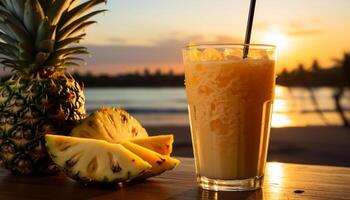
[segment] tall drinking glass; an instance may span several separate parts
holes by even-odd
[[[195,45],[184,48],[183,53],[185,69],[185,81],[193,147],[196,167],[197,181],[201,188],[218,191],[241,191],[259,189],[262,185],[268,145],[272,107],[274,98],[275,76],[275,46],[267,45],[219,44],[221,45]],[[249,47],[248,57],[243,58],[243,51]]]

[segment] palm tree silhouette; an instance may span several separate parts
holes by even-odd
[[[347,86],[350,86],[350,53],[345,53],[342,60],[336,60],[336,62],[342,69],[342,74],[339,86],[335,91],[333,98],[335,102],[336,109],[340,116],[343,122],[343,126],[349,128],[350,128],[350,123],[348,119],[347,119],[343,108],[341,104],[341,100],[344,95],[345,91]]]
[[[320,119],[322,120],[325,125],[329,125],[329,122],[322,111],[318,102],[316,96],[314,89],[311,85],[310,81],[310,75],[307,73],[303,64],[301,64],[298,66],[298,70],[304,86],[308,91],[310,94],[310,98],[313,105],[315,109],[315,112],[319,114]],[[317,59],[313,62],[312,69],[315,70],[315,71],[320,69]]]

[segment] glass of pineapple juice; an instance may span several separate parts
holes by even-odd
[[[263,179],[267,153],[272,107],[274,98],[275,76],[275,46],[269,45],[220,44],[218,45],[191,45],[183,49],[183,54],[185,69],[185,81],[193,147],[196,167],[197,181],[200,187],[204,189],[218,191],[243,191],[261,188]],[[244,50],[249,48],[247,56],[243,58]]]

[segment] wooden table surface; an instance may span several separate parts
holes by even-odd
[[[118,200],[124,199],[131,200],[150,200],[177,199],[182,200],[203,199],[227,199],[232,200],[237,199],[258,200],[263,199],[267,200],[294,199],[325,199],[329,200],[338,199],[350,199],[350,168],[292,164],[278,163],[267,163],[266,175],[263,189],[252,192],[211,192],[199,189],[196,184],[193,159],[187,158],[179,158],[182,162],[174,171],[167,172],[160,176],[152,178],[147,181],[120,186],[116,185],[107,187],[95,186],[86,187],[67,178],[62,174],[53,176],[39,177],[32,177],[14,176],[4,170],[0,170],[0,200],[10,200],[14,199],[37,200],[45,199],[49,200],[60,199],[66,200],[75,199],[100,199],[107,200],[111,199]]]

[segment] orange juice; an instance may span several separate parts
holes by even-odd
[[[269,135],[271,113],[274,96],[275,78],[275,63],[274,59],[270,59],[263,51],[262,55],[244,59],[242,57],[234,56],[236,52],[230,52],[234,55],[227,55],[227,49],[221,51],[211,48],[207,48],[202,51],[189,49],[188,51],[198,51],[193,54],[184,53],[185,73],[185,81],[187,96],[193,146],[196,164],[197,177],[212,180],[244,180],[263,176],[266,158]]]

